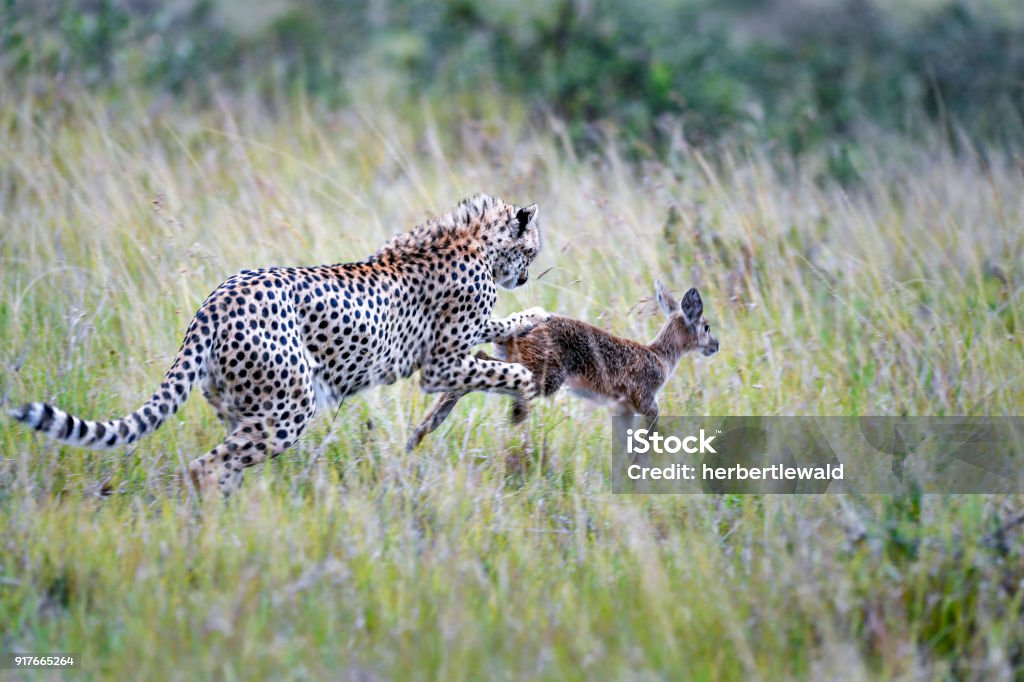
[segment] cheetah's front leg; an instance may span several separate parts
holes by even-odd
[[[490,319],[485,323],[480,340],[481,343],[492,342],[503,343],[529,332],[538,325],[548,321],[552,315],[539,307],[534,307],[500,319]]]
[[[486,360],[473,356],[444,356],[434,359],[421,369],[421,386],[424,391],[430,393],[444,392],[462,394],[473,391],[484,391],[504,393],[517,396],[526,401],[532,400],[539,393],[532,372],[522,364],[491,360]]]
[[[423,418],[407,442],[405,451],[410,452],[416,448],[426,435],[434,431],[444,422],[463,394],[447,392],[442,395],[431,409]]]

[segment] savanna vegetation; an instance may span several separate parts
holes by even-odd
[[[4,406],[46,398],[82,416],[109,418],[137,407],[158,383],[194,310],[214,286],[242,267],[361,260],[388,238],[478,190],[540,205],[546,243],[527,286],[499,295],[499,314],[539,305],[631,337],[650,338],[662,319],[651,297],[656,276],[678,292],[697,284],[722,348],[716,357],[684,359],[661,398],[662,414],[1013,415],[1024,409],[1024,168],[1020,157],[1024,19],[1013,2],[907,2],[896,9],[869,2],[504,3],[498,0],[290,3],[7,2],[0,12],[0,391]],[[227,504],[200,505],[182,479],[183,466],[222,438],[222,427],[197,393],[159,432],[128,450],[98,453],[56,446],[0,419],[0,651],[73,652],[81,665],[70,673],[0,671],[17,679],[536,679],[1015,678],[1024,670],[1022,497],[993,495],[627,496],[610,494],[609,414],[564,396],[535,404],[525,432],[506,426],[507,398],[472,395],[411,455],[402,450],[411,429],[432,401],[412,380],[362,393],[320,419],[297,447],[247,476],[243,490]]]

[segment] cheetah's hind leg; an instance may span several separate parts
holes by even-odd
[[[207,402],[214,410],[218,418],[224,425],[229,435],[238,428],[238,421],[236,417],[228,407],[225,402],[221,391],[208,376],[201,384],[202,393]]]
[[[290,447],[301,435],[313,414],[312,408],[300,424],[290,423],[274,428],[268,426],[268,420],[262,417],[242,418],[235,429],[227,438],[208,453],[193,460],[189,466],[189,473],[193,484],[201,496],[207,496],[218,487],[226,498],[240,487],[244,469],[264,462],[270,457],[275,457]]]

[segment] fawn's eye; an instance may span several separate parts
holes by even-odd
[[[707,333],[710,331],[710,327],[709,324],[705,324],[704,327],[704,332]]]

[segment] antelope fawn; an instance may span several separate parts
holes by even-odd
[[[660,281],[656,283],[656,300],[668,319],[650,345],[614,336],[586,322],[556,315],[524,335],[495,345],[497,358],[478,351],[477,358],[521,363],[531,370],[538,384],[538,395],[550,396],[564,384],[576,395],[597,402],[609,404],[618,415],[643,415],[651,424],[659,415],[657,394],[667,381],[684,353],[698,350],[708,357],[719,350],[719,342],[710,332],[710,327],[703,315],[703,304],[697,288],[690,288],[678,303]],[[407,451],[414,449],[426,435],[438,428],[464,393],[444,393],[417,427],[406,446]],[[528,402],[516,397],[512,411],[512,423],[522,422],[528,414]]]

